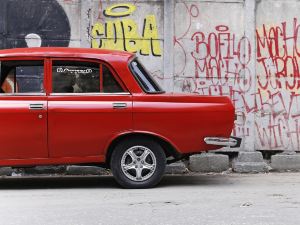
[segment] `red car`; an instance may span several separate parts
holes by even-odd
[[[157,184],[163,176],[166,164],[199,152],[216,149],[224,146],[239,147],[241,139],[230,136],[233,126],[235,117],[233,105],[228,97],[220,97],[202,96],[194,94],[166,94],[151,77],[133,53],[105,50],[66,48],[26,48],[19,49],[0,50],[1,81],[0,106],[0,166],[20,167],[42,165],[75,164],[92,164],[110,168],[115,178],[120,185],[127,188],[142,188],[151,187]]]

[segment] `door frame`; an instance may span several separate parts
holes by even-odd
[[[1,57],[0,61],[2,62],[13,61],[42,61],[43,63],[43,84],[44,92],[42,93],[37,92],[21,93],[0,93],[0,100],[7,101],[25,101],[30,103],[30,101],[39,102],[45,102],[45,109],[43,109],[43,115],[47,115],[45,116],[47,117],[42,119],[46,119],[45,124],[46,128],[43,135],[46,135],[46,138],[45,149],[41,149],[41,153],[46,155],[45,156],[45,157],[49,157],[48,143],[48,109],[48,96],[47,91],[48,79],[49,75],[48,64],[46,58],[42,56],[23,56],[13,57],[9,56],[11,57]],[[5,159],[1,159],[0,161],[13,160],[25,160],[30,159],[33,157],[29,157],[25,158]],[[34,114],[34,111],[31,112],[35,115],[38,111],[37,110]]]
[[[130,101],[130,105],[128,109],[129,109],[132,114],[132,95],[127,88],[124,83],[116,72],[111,65],[104,61],[96,59],[68,57],[50,57],[48,63],[48,105],[49,106],[48,111],[49,116],[48,119],[48,143],[51,144],[51,133],[49,130],[50,124],[49,120],[51,112],[51,107],[50,107],[52,99],[59,101],[88,101],[86,100],[95,101],[102,97],[107,98],[119,97],[125,99],[129,97]],[[100,87],[99,92],[83,93],[52,93],[52,75],[53,67],[52,69],[53,61],[61,61],[88,62],[97,63],[99,66],[99,83]],[[112,75],[124,91],[115,93],[107,93],[103,92],[103,88],[102,67],[104,64],[108,68]],[[100,149],[99,150],[100,155],[93,156],[96,157],[105,158],[103,154],[101,156]],[[51,148],[52,147],[48,146],[49,156],[51,157]],[[88,156],[79,156],[84,158],[87,157],[93,157],[92,154]],[[130,122],[132,125],[132,115],[130,118]],[[122,130],[117,136],[125,132]],[[122,111],[127,113],[127,109],[123,110]],[[105,147],[107,146],[106,143],[104,143]],[[71,157],[69,156],[62,156],[65,157]],[[53,158],[58,156],[52,156]],[[112,140],[107,140],[108,142]],[[105,152],[106,149],[102,151]]]

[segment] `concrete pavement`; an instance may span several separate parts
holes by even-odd
[[[169,224],[238,225],[279,225],[300,224],[300,173],[271,173],[267,174],[207,174],[165,176],[159,186],[153,189],[139,190],[126,190],[118,187],[111,176],[93,177],[45,177],[39,178],[11,177],[0,179],[0,225],[7,225],[61,225],[93,225],[126,224],[130,225],[141,224],[160,224],[165,225]]]

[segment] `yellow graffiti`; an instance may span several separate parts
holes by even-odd
[[[137,23],[132,19],[127,19],[107,21],[104,23],[96,22],[92,28],[91,34],[92,38],[91,42],[92,48],[96,48],[118,50],[123,50],[134,53],[138,52],[142,55],[146,55],[161,56],[162,54],[157,27],[156,20],[154,15],[147,15],[144,20],[142,34],[139,33],[139,27]],[[127,15],[131,13],[135,10],[135,6],[131,4],[118,4],[110,7],[104,10],[105,14],[113,17],[117,16],[123,16]],[[125,8],[125,5],[128,10],[126,11],[115,13],[114,9],[122,7]]]
[[[105,9],[104,11],[104,15],[107,16],[114,17],[118,17],[127,16],[134,12],[136,10],[136,6],[132,4],[124,3],[119,3],[121,4],[116,4],[112,6]],[[119,8],[123,8],[128,9],[125,11],[119,11],[121,12],[114,11]]]
[[[151,48],[152,50],[153,55],[161,56],[161,52],[160,45],[158,39],[159,38],[158,35],[156,22],[154,14],[146,17],[144,24],[143,36],[141,52],[142,55],[149,55],[150,53]]]

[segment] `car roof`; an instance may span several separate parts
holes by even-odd
[[[20,48],[6,49],[0,50],[0,58],[7,57],[68,57],[72,58],[74,57],[83,58],[98,59],[107,61],[114,60],[127,61],[135,55],[129,52],[112,50],[101,49],[85,48],[80,48],[58,47],[35,47],[33,48]]]

